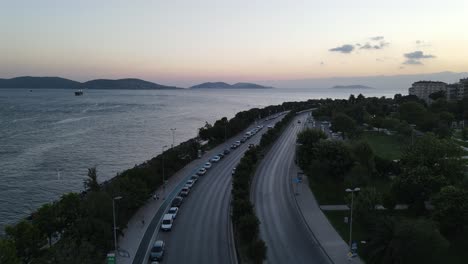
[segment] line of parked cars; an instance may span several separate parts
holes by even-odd
[[[189,179],[176,197],[171,201],[171,206],[167,212],[163,217],[160,228],[163,231],[171,231],[175,220],[177,216],[181,206],[183,202],[188,196],[195,184],[201,176],[205,175],[209,169],[213,166],[213,164],[218,162],[232,151],[230,149],[234,150],[248,139],[254,135],[263,128],[263,125],[260,125],[245,133],[244,137],[240,140],[234,142],[229,148],[225,149],[221,152],[211,158],[200,167]],[[165,242],[161,240],[157,240],[153,245],[149,257],[152,264],[157,263],[163,259],[165,248]],[[249,144],[249,148],[254,146],[253,144]],[[231,173],[234,174],[235,172],[235,167]]]

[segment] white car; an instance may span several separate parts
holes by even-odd
[[[179,208],[177,207],[172,207],[168,210],[167,214],[171,214],[173,219],[175,219],[178,213]]]
[[[188,189],[192,188],[195,182],[192,180],[188,180],[185,185],[183,189],[182,187],[182,191],[184,191],[184,188],[187,187]]]
[[[220,157],[219,156],[215,156],[211,158],[210,161],[212,162],[216,162],[220,161]]]
[[[241,141],[235,141],[234,145],[235,143],[238,147],[239,146],[241,145]]]
[[[194,181],[195,184],[196,182],[199,178],[200,177],[196,174],[193,174],[190,179],[190,180]]]
[[[173,217],[172,214],[165,214],[162,221],[161,228],[164,231],[170,231],[172,228],[173,221]]]
[[[201,175],[205,175],[207,171],[206,170],[205,168],[200,168],[197,172],[197,174],[201,176]]]
[[[212,167],[212,164],[209,162],[207,162],[202,166],[206,169],[208,169]]]

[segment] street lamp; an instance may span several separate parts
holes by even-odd
[[[114,229],[113,227],[114,235],[114,244],[115,252],[117,255],[117,238],[116,231],[117,227],[116,226],[115,209],[115,201],[118,200],[122,199],[122,196],[115,196],[117,197],[113,197],[112,203],[113,209],[113,223]]]
[[[175,134],[176,128],[170,128],[170,129],[172,132],[172,137],[173,141],[171,147],[172,148],[173,148],[175,143],[174,144]]]
[[[360,190],[361,189],[357,187],[353,189],[346,188],[348,189],[344,190],[349,193],[351,193],[352,200],[351,201],[351,205],[350,222],[350,227],[349,242],[349,246],[350,254],[352,251],[352,232],[353,214],[353,204],[354,192],[359,192]]]
[[[164,163],[164,154],[165,148],[169,147],[166,145],[165,144],[162,148],[162,155],[161,153],[162,161],[162,171],[163,181],[162,179],[163,187],[163,200],[165,200],[165,180]]]

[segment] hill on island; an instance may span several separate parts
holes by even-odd
[[[363,85],[335,85],[337,86],[333,86],[332,89],[375,89],[375,88]]]
[[[140,79],[128,78],[126,79],[111,80],[109,79],[100,79],[88,81],[82,84],[82,88],[95,89],[121,89],[142,90],[165,89],[181,89],[173,86],[167,86],[142,80]]]
[[[77,89],[81,87],[81,83],[71,80],[63,78],[57,77],[35,77],[26,76],[22,77],[18,77],[9,79],[0,79],[0,88],[17,88],[40,89],[46,88],[50,89],[63,88],[68,88]]]
[[[232,85],[224,82],[206,82],[201,84],[200,84],[189,87],[192,89],[268,89],[273,87],[269,87],[256,84],[252,83],[236,83]]]
[[[132,78],[115,80],[101,79],[93,80],[82,83],[64,78],[56,77],[34,77],[27,76],[23,77],[19,77],[8,79],[0,79],[0,88],[16,88],[39,89],[119,89],[142,90],[178,89],[182,89],[172,86],[167,86],[138,79]]]

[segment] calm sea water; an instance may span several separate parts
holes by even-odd
[[[112,177],[118,172],[142,162],[160,153],[162,146],[172,144],[172,133],[170,128],[175,128],[175,144],[184,141],[197,135],[198,128],[204,125],[206,121],[211,123],[224,116],[230,118],[242,110],[290,101],[299,101],[315,98],[347,98],[352,91],[323,89],[323,90],[282,89],[264,90],[203,90],[163,91],[93,90],[85,91],[85,96],[75,97],[72,90],[54,90],[0,89],[0,234],[6,224],[14,223],[31,212],[44,203],[53,201],[66,192],[82,190],[88,167],[97,166],[99,179],[103,181]],[[393,96],[396,91],[367,90],[363,94],[371,96]]]

